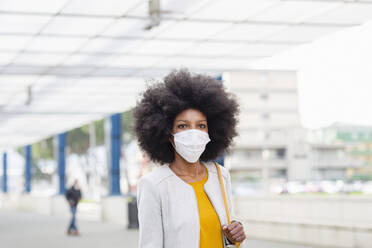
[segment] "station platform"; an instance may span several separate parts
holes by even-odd
[[[69,219],[64,217],[53,216],[31,213],[10,211],[0,210],[0,247],[9,248],[99,248],[103,247],[108,248],[134,248],[138,247],[138,230],[128,230],[123,226],[119,224],[99,222],[100,221],[78,220],[78,226],[82,235],[76,237],[66,235],[66,230]],[[257,248],[311,248],[306,246],[255,240],[247,240],[242,247]]]

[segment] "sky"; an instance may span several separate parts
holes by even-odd
[[[324,37],[313,42],[279,54],[271,58],[259,61],[250,65],[255,69],[275,69],[298,70],[299,109],[302,123],[306,128],[318,128],[325,127],[337,122],[349,124],[366,125],[372,126],[372,21],[360,26],[346,29]]]

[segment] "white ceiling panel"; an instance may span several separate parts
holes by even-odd
[[[15,60],[12,62],[15,64],[27,64],[42,65],[53,66],[57,65],[62,62],[65,57],[66,59],[67,54],[61,54],[35,53],[21,53],[21,54],[17,56]]]
[[[9,51],[17,51],[23,49],[27,43],[30,39],[30,37],[24,36],[1,36],[0,39],[0,50]]]
[[[332,2],[324,1],[326,2],[316,1],[317,2],[309,1],[293,1],[283,2],[285,1],[272,7],[260,13],[249,18],[249,20],[261,21],[274,22],[284,22],[295,23],[300,21],[305,20],[315,14],[324,12],[334,8],[342,4],[336,2]]]
[[[27,47],[27,50],[36,51],[50,51],[55,52],[53,51],[62,52],[73,52],[82,46],[89,39],[81,38],[73,38],[51,37],[44,37],[40,36],[34,38]]]
[[[2,74],[19,75],[36,75],[41,74],[48,69],[48,66],[44,65],[43,66],[24,64],[11,64],[3,69],[1,72]]]
[[[91,40],[80,50],[84,52],[109,53],[124,53],[129,51],[137,44],[138,40],[128,39],[116,39],[100,38],[96,38]]]
[[[181,52],[180,55],[182,56],[186,55],[187,56],[196,56],[200,57],[205,56],[222,56],[227,54],[237,46],[237,44],[231,43],[226,43],[206,42],[197,42],[199,43],[195,43],[191,46]]]
[[[251,56],[271,56],[274,54],[294,47],[294,45],[278,44],[261,44],[257,43],[259,44],[244,44],[235,46],[235,48],[229,52],[230,55]]]
[[[14,58],[15,54],[16,53],[8,52],[1,52],[0,55],[0,65],[5,65],[7,64]]]
[[[209,0],[164,0],[160,2],[162,3],[161,4],[162,12],[163,10],[165,16],[184,17],[191,15],[199,10],[203,8],[208,4]]]
[[[1,1],[0,2],[0,10],[5,11],[16,11],[32,13],[33,12],[55,13],[59,11],[60,11],[67,1],[68,0],[34,0],[30,1],[18,0],[3,0]]]
[[[372,20],[372,4],[353,3],[349,3],[345,2],[342,6],[326,13],[318,16],[311,19],[311,22],[320,23],[329,23],[350,24],[361,24],[366,22]]]
[[[155,64],[160,60],[163,58],[156,56],[146,56],[126,55],[122,55],[124,56],[119,56],[112,60],[108,62],[108,66],[127,67],[132,67],[130,68],[137,67],[147,67],[151,66]]]
[[[211,38],[221,40],[239,40],[246,41],[259,40],[268,35],[276,32],[286,27],[287,26],[269,25],[265,25],[245,24],[235,24],[215,35],[210,37]]]
[[[78,54],[74,54],[72,55],[71,55],[63,61],[62,65],[75,66],[81,65],[85,65],[100,66],[106,64],[112,60],[113,55],[94,55]]]
[[[51,18],[48,16],[28,16],[18,15],[4,14],[0,14],[0,34],[3,33],[10,33],[14,34],[21,33],[34,34],[40,31],[42,26],[47,23],[47,21]]]
[[[144,0],[145,1],[142,1],[132,9],[125,14],[127,15],[139,17],[147,17],[148,15],[148,2]]]
[[[137,19],[133,19],[126,18],[122,19],[116,20],[116,22],[105,31],[104,30],[103,35],[113,36],[138,37],[145,37],[149,31],[145,30],[145,26],[148,24],[148,20]]]
[[[227,28],[231,24],[217,23],[211,23],[207,22],[203,23],[197,22],[177,22],[165,32],[160,33],[156,37],[166,38],[187,39],[193,39],[198,40],[203,39],[209,36]]]
[[[268,0],[264,1],[260,0],[233,0],[235,1],[227,0],[217,0],[213,2],[215,3],[206,6],[199,11],[192,15],[191,14],[191,18],[204,19],[234,20],[235,21],[243,20],[272,6],[277,4],[280,1],[276,0]]]
[[[183,41],[172,41],[152,40],[148,40],[143,42],[132,51],[137,54],[152,54],[165,55],[169,55],[183,51],[185,48],[189,47],[192,43],[193,42]]]
[[[53,74],[63,77],[64,77],[83,76],[93,70],[95,67],[92,65],[83,65],[81,66],[68,66],[58,67],[52,68],[49,72],[48,70],[49,73],[55,75]]]
[[[143,1],[144,0],[105,0],[103,5],[101,0],[75,0],[69,2],[67,6],[63,9],[62,13],[86,14],[95,15],[105,15],[118,16],[123,15]]]
[[[175,69],[183,67],[190,68],[192,68],[213,69],[212,65],[216,65],[216,60],[220,60],[219,59],[213,58],[200,58],[180,57],[169,57],[162,61],[157,64],[156,67],[165,68],[163,67],[168,68]],[[223,64],[226,65],[226,63]]]
[[[144,38],[153,37],[162,32],[167,30],[167,29],[175,24],[175,21],[162,21],[161,25],[156,26],[149,30],[146,28],[150,22],[147,19],[123,18],[117,20],[101,34],[107,36],[121,37],[136,38]]]
[[[30,84],[30,82],[36,78],[38,77],[36,76],[31,77],[29,76],[10,76],[0,75],[0,85],[8,85],[8,87],[22,87],[26,85]]]
[[[295,26],[297,27],[292,27],[282,31],[277,34],[271,36],[267,38],[268,40],[277,41],[286,41],[305,42],[309,42],[313,40],[321,37],[325,35],[333,33],[343,29],[344,28],[330,27],[311,27]]]
[[[134,67],[101,67],[103,68],[98,68],[91,73],[90,72],[89,76],[94,77],[106,78],[117,77],[126,77],[132,75],[133,71],[138,69],[140,68]]]
[[[78,17],[74,17],[56,16],[48,24],[43,31],[43,34],[57,34],[80,35],[84,35],[93,36],[104,30],[104,28],[110,23],[114,21],[109,18],[96,18]]]

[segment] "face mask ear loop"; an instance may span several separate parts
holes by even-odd
[[[172,141],[170,137],[169,140],[169,141],[174,149],[175,150],[176,150],[175,146]],[[171,133],[171,134],[173,137],[175,136]]]

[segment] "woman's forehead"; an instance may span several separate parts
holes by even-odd
[[[175,121],[193,121],[197,120],[198,121],[202,121],[200,120],[206,121],[207,118],[206,117],[202,112],[196,109],[187,109],[183,111],[176,116]]]

